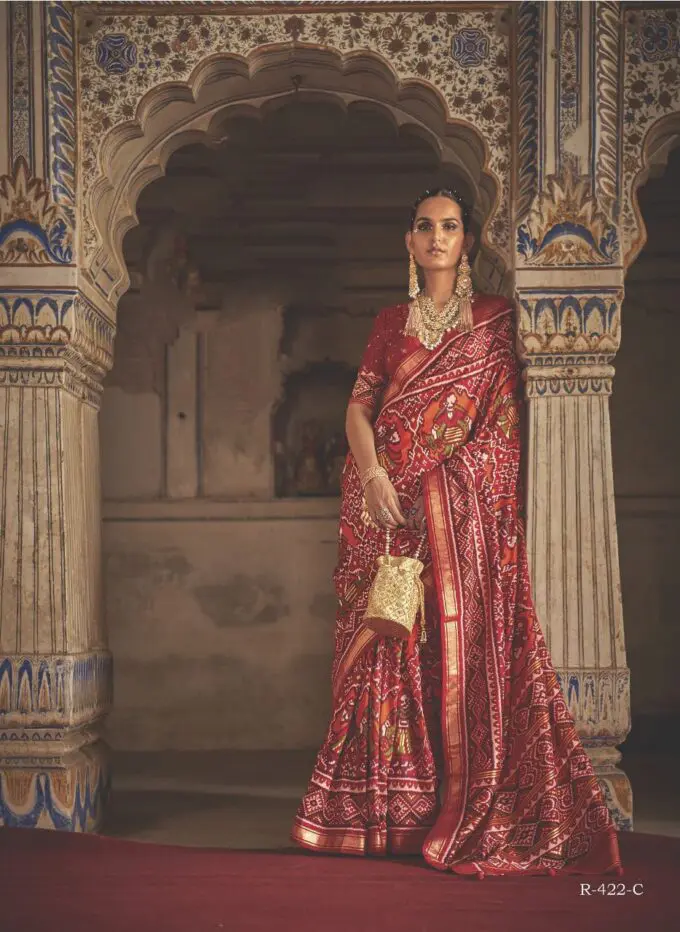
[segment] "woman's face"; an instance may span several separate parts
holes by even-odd
[[[458,203],[444,196],[433,196],[423,201],[418,207],[412,230],[406,234],[406,245],[408,250],[415,258],[418,265],[426,270],[444,270],[453,269],[457,267],[463,248],[469,249],[472,243],[472,236],[466,235],[463,227],[462,210]]]

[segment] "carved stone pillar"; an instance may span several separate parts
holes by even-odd
[[[10,129],[0,148],[0,460],[0,824],[90,831],[98,824],[109,781],[101,724],[111,702],[111,658],[106,646],[101,587],[98,410],[102,379],[112,360],[113,324],[78,288],[75,250],[75,172],[72,19],[68,5],[16,3],[0,10],[0,40],[10,52],[10,66],[0,78],[1,127]]]
[[[101,538],[98,409],[102,378],[109,363],[113,329],[75,290],[33,291],[24,287],[0,292],[0,525],[0,823],[85,830],[96,827],[108,783],[105,749],[99,739],[101,722],[111,703],[111,658],[106,646],[101,587]]]
[[[629,670],[626,666],[611,451],[609,404],[614,372],[612,362],[620,342],[620,309],[623,296],[623,275],[617,222],[619,207],[616,135],[619,119],[617,99],[620,15],[617,3],[583,4],[566,2],[544,4],[522,3],[518,13],[519,138],[516,261],[515,287],[519,316],[519,349],[524,361],[528,419],[527,533],[535,604],[570,709],[620,830],[632,828],[631,783],[616,765],[622,756],[617,748],[630,730]]]
[[[76,290],[29,289],[25,286],[0,292],[0,463],[1,570],[0,577],[0,823],[85,830],[96,827],[108,784],[105,748],[100,740],[100,726],[111,702],[111,658],[106,646],[101,587],[98,409],[102,377],[110,365],[113,328]]]
[[[614,370],[610,363],[614,353],[601,352],[605,343],[617,341],[621,292],[608,295],[602,287],[594,293],[555,289],[544,289],[539,295],[520,290],[520,335],[525,347],[530,346],[525,373],[528,414],[528,543],[536,607],[545,629],[547,642],[580,736],[590,754],[620,828],[631,827],[631,797],[628,779],[616,766],[621,756],[616,748],[630,731],[630,690],[624,643],[612,466],[609,405]],[[577,323],[565,334],[564,314],[573,315]],[[574,345],[587,343],[596,352],[574,352]],[[535,346],[541,338],[541,351]]]

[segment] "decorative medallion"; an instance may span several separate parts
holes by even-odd
[[[107,75],[122,75],[137,63],[137,52],[135,44],[124,35],[116,34],[103,37],[97,44],[96,63]]]
[[[642,17],[633,37],[633,46],[639,53],[644,61],[649,62],[663,61],[673,59],[677,60],[680,53],[680,45],[677,21],[670,21],[663,12],[650,11]]]
[[[487,35],[479,29],[465,28],[454,34],[452,46],[452,57],[464,68],[476,67],[482,65],[489,55],[489,41]]]

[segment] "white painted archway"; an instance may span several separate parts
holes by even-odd
[[[182,146],[200,141],[212,146],[224,138],[220,127],[231,112],[264,112],[297,94],[301,100],[332,99],[347,108],[357,101],[368,102],[389,113],[396,126],[425,137],[443,162],[458,174],[474,197],[474,218],[482,229],[477,277],[495,291],[507,289],[508,258],[489,241],[488,230],[492,218],[508,206],[501,203],[501,187],[491,168],[491,150],[476,127],[459,120],[449,120],[440,92],[421,83],[400,84],[391,69],[371,54],[344,56],[325,50],[296,50],[259,52],[247,63],[232,56],[211,57],[194,70],[189,84],[166,84],[152,90],[140,102],[135,120],[114,128],[102,142],[98,157],[100,176],[92,183],[84,210],[84,222],[91,247],[86,246],[82,274],[114,306],[129,284],[122,256],[122,237],[136,222],[135,205],[142,188],[163,174],[170,155]]]

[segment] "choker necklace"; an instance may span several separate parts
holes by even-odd
[[[440,344],[443,337],[447,331],[459,326],[465,330],[471,329],[472,320],[468,320],[463,308],[461,297],[454,292],[441,311],[437,310],[433,300],[420,292],[409,305],[409,314],[404,330],[404,335],[417,337],[423,346],[431,350]]]

